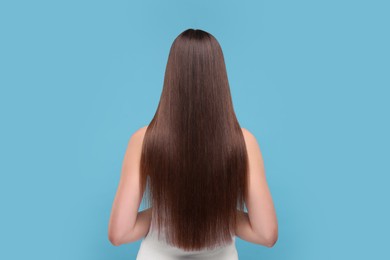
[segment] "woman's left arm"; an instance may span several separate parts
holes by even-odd
[[[108,229],[108,238],[113,245],[119,245],[125,243],[133,242],[143,237],[142,236],[150,217],[150,209],[138,213],[138,211],[144,191],[142,187],[140,187],[140,161],[142,149],[143,138],[147,127],[143,127],[136,131],[130,138],[124,158],[119,184],[113,204]]]
[[[120,242],[122,244],[130,243],[139,240],[143,238],[148,234],[151,222],[152,208],[148,208],[148,209],[138,212],[135,225],[134,226],[133,230],[129,233],[125,233],[124,236]]]

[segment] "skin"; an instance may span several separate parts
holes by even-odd
[[[247,149],[249,160],[249,167],[248,194],[245,200],[248,211],[248,213],[240,211],[238,211],[239,220],[237,224],[236,235],[244,240],[269,247],[273,247],[278,238],[278,223],[272,198],[266,179],[264,163],[259,145],[254,135],[246,129],[242,128],[243,133]]]
[[[138,212],[144,190],[139,186],[139,166],[143,139],[147,126],[144,126],[136,131],[130,138],[124,158],[119,185],[116,194],[113,204],[108,229],[108,238],[111,243],[116,246],[133,242],[144,238],[148,234],[151,221],[151,208]],[[276,214],[271,195],[266,179],[263,158],[256,138],[247,129],[242,128],[243,133],[248,153],[249,161],[249,181],[248,179],[249,190],[246,200],[247,212],[237,210],[237,223],[235,232],[238,237],[249,242],[269,247],[273,247],[278,238],[278,226]]]

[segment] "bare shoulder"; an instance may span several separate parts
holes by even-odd
[[[134,133],[136,133],[141,135],[145,134],[146,131],[148,126],[144,126],[140,128]]]
[[[258,144],[257,141],[256,137],[251,133],[248,129],[241,127],[245,141],[246,145],[249,146],[253,146]]]
[[[131,137],[133,140],[133,138],[135,139],[142,140],[144,136],[148,126],[144,126],[140,128],[133,133]]]
[[[262,154],[259,143],[257,140],[257,139],[248,129],[244,128],[242,128],[243,136],[244,134],[245,143],[247,150],[250,162],[251,165],[253,162],[258,163],[263,163],[261,162],[263,161]]]
[[[130,154],[132,154],[135,152],[137,152],[138,153],[141,149],[145,133],[147,129],[147,125],[136,130],[130,137],[128,141],[128,146],[127,150],[131,151]]]
[[[253,134],[247,129],[243,127],[241,127],[241,129],[244,135],[245,136],[243,137],[248,136]]]

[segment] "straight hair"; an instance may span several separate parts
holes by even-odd
[[[212,249],[232,243],[232,236],[235,235],[237,209],[244,210],[245,198],[247,186],[248,157],[243,133],[234,111],[223,53],[220,45],[214,36],[200,29],[188,29],[179,34],[171,46],[165,72],[163,88],[156,112],[145,132],[140,163],[141,185],[146,192],[148,205],[152,207],[152,221],[158,232],[158,238],[163,229],[168,244],[189,251]]]

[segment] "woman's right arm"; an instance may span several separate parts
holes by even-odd
[[[271,195],[266,179],[263,159],[261,153],[260,148],[256,139],[248,130],[242,128],[244,136],[249,159],[248,182],[248,193],[246,196],[245,200],[248,213],[242,211],[238,211],[238,220],[236,234],[241,238],[250,242],[272,247],[276,242],[278,238],[278,226],[276,214]]]

